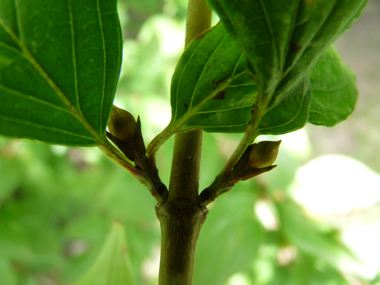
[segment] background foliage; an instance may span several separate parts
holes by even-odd
[[[278,158],[276,170],[254,180],[238,184],[232,192],[219,198],[210,208],[210,213],[201,233],[197,254],[194,284],[348,284],[369,282],[375,284],[376,272],[380,265],[375,263],[363,246],[370,243],[373,252],[380,234],[376,213],[380,199],[380,195],[370,190],[380,188],[379,175],[353,160],[346,160],[342,157],[321,157],[306,164],[309,160],[326,153],[349,154],[380,172],[380,161],[373,147],[379,135],[377,129],[379,104],[370,86],[376,84],[374,63],[380,60],[377,52],[373,52],[371,61],[364,52],[356,52],[354,43],[379,48],[379,36],[364,38],[362,30],[379,26],[370,21],[378,21],[375,12],[380,10],[380,6],[372,1],[352,31],[337,42],[337,47],[346,61],[351,63],[354,70],[359,72],[358,79],[361,96],[357,111],[351,119],[330,130],[309,126],[303,131],[283,137],[283,147]],[[148,191],[96,149],[73,149],[23,140],[0,139],[0,277],[0,284],[69,284],[81,278],[90,269],[100,250],[115,219],[123,223],[126,231],[128,252],[136,284],[155,284],[158,270],[159,226],[154,213],[154,201]],[[125,107],[135,115],[141,115],[145,137],[148,141],[170,121],[169,86],[174,67],[183,49],[183,34],[187,0],[157,1],[129,1],[119,1],[124,41],[124,61],[115,104]],[[201,187],[210,184],[241,135],[206,134],[203,149]],[[168,140],[158,154],[158,167],[165,183],[169,180],[172,140]],[[334,173],[335,182],[328,181],[328,171],[335,171],[347,164],[356,175]],[[364,262],[358,262],[358,258],[339,241],[343,238],[356,248]],[[318,177],[318,189],[306,190],[310,174]],[[317,203],[312,203],[306,199],[312,192]],[[332,184],[336,192],[321,191]],[[373,239],[364,239],[358,232],[365,233]],[[370,118],[365,112],[376,114]],[[352,192],[350,186],[357,185]]]

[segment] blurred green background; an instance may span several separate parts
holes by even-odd
[[[331,129],[307,125],[305,129],[280,137],[283,141],[275,170],[250,181],[240,183],[210,206],[210,213],[201,232],[197,254],[194,284],[226,285],[307,284],[380,284],[379,272],[380,266],[380,154],[378,150],[380,114],[378,91],[380,87],[380,1],[371,0],[358,22],[335,44],[343,58],[356,72],[360,94],[356,112],[345,122]],[[134,180],[121,168],[110,161],[96,148],[75,149],[25,140],[12,140],[0,137],[0,285],[45,285],[72,284],[87,272],[99,253],[114,220],[120,220],[125,228],[129,253],[136,284],[157,284],[160,236],[159,225],[154,212],[155,201],[144,187]],[[123,65],[115,104],[141,117],[146,144],[170,121],[169,91],[171,75],[183,48],[187,0],[119,0],[119,9],[124,39]],[[241,134],[205,134],[202,159],[201,190],[209,185],[240,139]],[[158,153],[157,161],[161,177],[166,184],[169,180],[173,140],[171,138]],[[279,139],[273,136],[259,139]]]

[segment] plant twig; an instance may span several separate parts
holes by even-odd
[[[167,190],[165,185],[163,184],[158,176],[158,172],[154,164],[150,164],[146,171],[141,170],[132,165],[126,157],[115,147],[105,138],[97,147],[112,160],[124,168],[135,178],[141,183],[147,187],[154,198],[160,203],[167,198]]]
[[[213,201],[222,194],[231,190],[233,186],[227,183],[227,178],[233,168],[238,160],[242,155],[249,145],[252,144],[258,135],[257,131],[261,120],[267,111],[267,107],[269,102],[269,96],[262,96],[261,93],[258,93],[257,100],[253,107],[252,116],[243,137],[221,171],[217,176],[210,186],[203,190],[199,196],[199,203],[204,206],[206,206]]]
[[[201,154],[203,135],[202,129],[188,132],[176,134],[173,152],[172,170],[171,175],[168,198],[161,204],[157,204],[156,209],[156,214],[160,222],[161,230],[161,251],[159,281],[159,285],[170,285],[174,284],[191,285],[194,271],[195,252],[200,230],[207,216],[207,208],[198,206],[198,190]],[[211,10],[207,5],[205,0],[189,0],[187,21],[185,47],[196,36],[211,26]]]

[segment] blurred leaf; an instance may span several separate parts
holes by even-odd
[[[20,223],[16,221],[11,221],[9,217],[2,212],[0,218],[0,256],[5,256],[17,260],[24,260],[29,261],[33,258],[33,253],[30,247],[28,240],[27,235],[24,229]]]
[[[320,264],[314,259],[307,261],[303,259],[286,266],[277,266],[276,270],[274,274],[274,279],[269,283],[272,285],[292,285],[296,284],[309,285],[350,285],[350,284],[339,271],[334,268],[330,266],[325,266],[325,264]]]
[[[347,30],[360,15],[367,1],[363,0],[337,0],[329,1],[319,0],[315,1],[299,0],[282,1],[270,0],[265,1],[257,0],[250,1],[240,0],[235,1],[223,0],[207,0],[211,7],[217,12],[228,31],[240,44],[251,65],[250,69],[261,93],[270,97],[276,93],[275,103],[279,102],[289,91],[307,76],[318,59],[331,43]]]
[[[156,223],[157,220],[154,209],[155,204],[155,200],[150,198],[152,197],[148,191],[141,191],[141,184],[134,179],[128,176],[126,178],[125,171],[119,169],[110,173],[106,183],[99,195],[97,199],[102,207],[109,208],[109,215],[115,219],[119,219],[123,217],[130,222],[136,224],[145,224]],[[126,185],[128,185],[128,189],[126,189]]]
[[[121,37],[116,8],[116,0],[84,1],[29,1],[3,0],[0,4],[0,101],[0,133],[7,136],[31,138],[51,143],[70,145],[94,145],[104,136],[118,78],[121,59]]]
[[[253,206],[256,198],[253,194],[246,191],[235,191],[239,189],[234,189],[234,192],[232,192],[225,196],[220,197],[213,205],[206,222],[203,227],[201,232],[197,249],[195,267],[194,284],[225,284],[228,278],[234,274],[250,267],[256,256],[257,251],[264,238],[264,231],[253,210]]]
[[[281,230],[284,236],[289,243],[297,247],[299,251],[320,259],[324,262],[337,269],[346,268],[352,269],[359,266],[359,262],[352,252],[339,240],[339,237],[337,232],[331,229],[323,229],[321,225],[305,217],[300,210],[299,206],[294,202],[289,199],[276,203],[281,225]]]
[[[115,221],[101,251],[92,267],[83,278],[74,284],[81,285],[90,285],[97,284],[101,285],[112,284],[123,284],[127,285],[131,284],[135,284],[133,279],[129,255],[126,243],[126,238],[124,228],[120,222]]]
[[[0,256],[0,274],[1,278],[0,283],[2,285],[16,285],[18,284],[17,280],[17,276],[11,265],[11,263],[7,258],[2,256],[1,258]]]
[[[23,179],[23,175],[24,169],[23,165],[20,161],[13,159],[0,157],[0,182],[1,180],[0,187],[0,204],[11,195],[11,193],[15,191],[19,185],[21,180]]]
[[[221,150],[225,141],[226,135],[218,135],[207,133],[203,134],[202,154],[203,152],[201,163],[201,172],[200,179],[199,184],[200,182],[201,187],[206,187],[210,185],[215,177],[217,176],[220,170],[221,166],[225,164],[225,159],[221,155]]]
[[[347,281],[339,270],[319,259],[301,252],[298,252],[296,258],[288,264],[283,266],[277,265],[277,267],[274,275],[275,279],[270,283],[274,285],[276,284],[280,285],[287,284],[291,285],[296,284],[318,285],[322,284],[331,285],[349,285],[349,282]]]
[[[331,127],[344,120],[352,113],[355,107],[358,95],[358,92],[356,88],[355,77],[353,72],[341,59],[338,53],[334,47],[330,46],[324,54],[320,58],[311,73],[312,94],[312,98],[308,121],[313,124],[327,126]]]
[[[257,90],[255,83],[246,73],[246,59],[239,49],[238,42],[229,36],[223,24],[219,23],[208,31],[200,35],[192,41],[179,60],[172,78],[171,93],[172,118],[171,125],[177,124],[180,131],[200,128],[210,132],[243,132],[251,116],[252,105],[255,103]]]

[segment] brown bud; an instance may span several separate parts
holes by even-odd
[[[129,141],[133,138],[135,131],[136,126],[136,122],[133,116],[127,111],[119,108],[115,106],[112,107],[112,108],[110,117],[108,125],[109,132],[115,137],[121,140],[125,141]]]
[[[278,154],[279,146],[281,142],[282,141],[271,142],[273,141],[263,141],[256,144],[254,144],[250,153],[249,160],[249,165],[254,168],[264,168],[272,165],[276,159]]]
[[[141,123],[140,118],[138,115],[137,119],[134,136],[133,139],[133,144],[135,149],[139,156],[140,155],[145,155],[146,151],[145,145],[143,139],[141,128]]]

